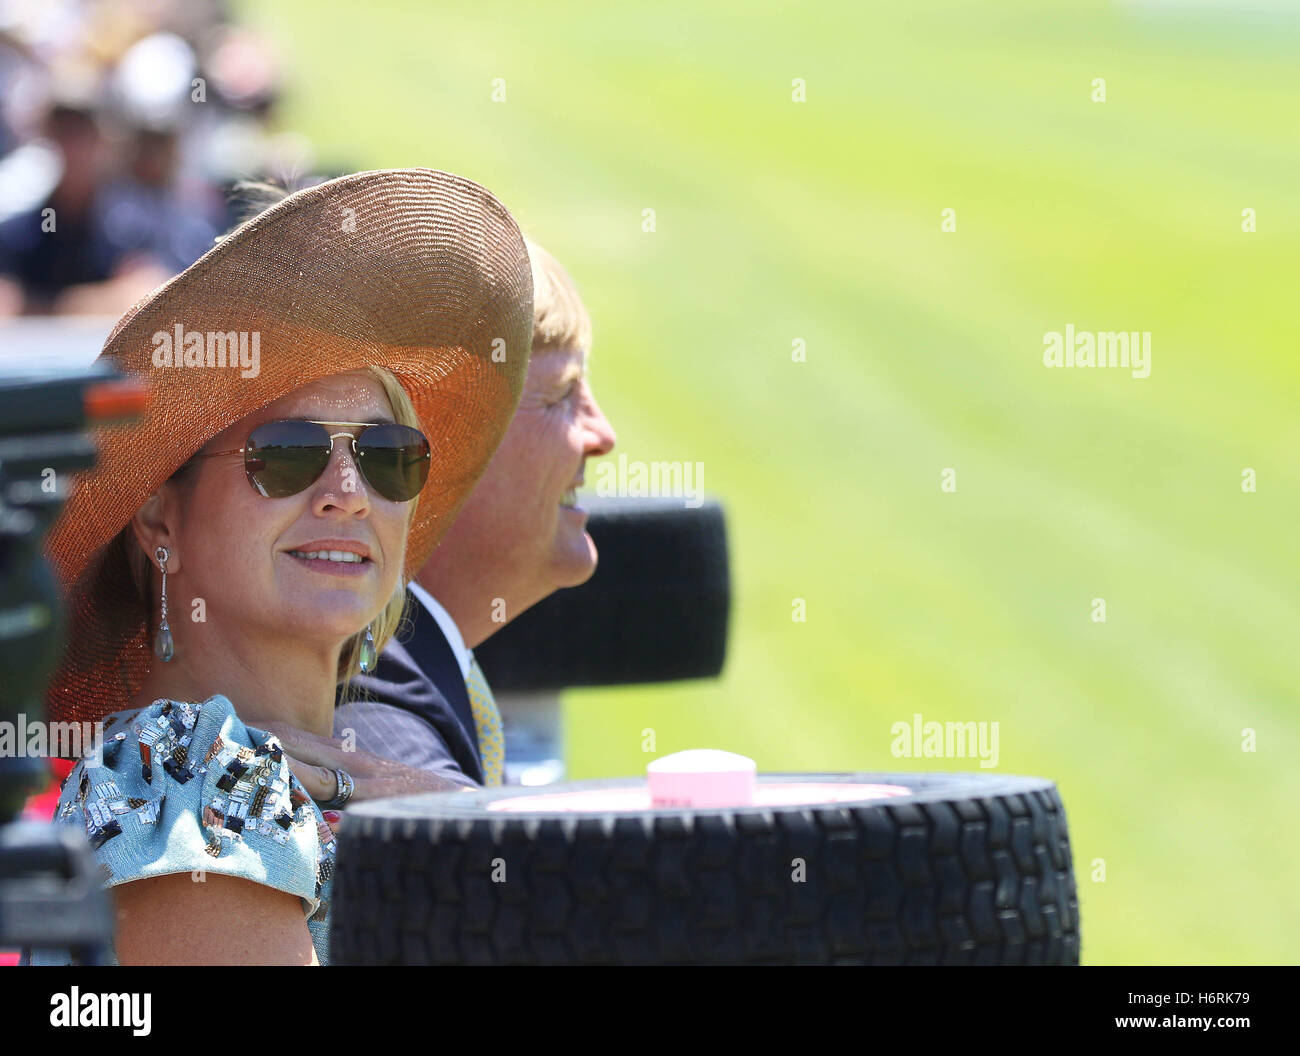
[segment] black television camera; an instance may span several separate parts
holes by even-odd
[[[16,740],[44,719],[45,688],[61,647],[63,624],[58,588],[42,551],[44,539],[66,497],[67,477],[95,464],[96,447],[86,430],[133,417],[145,408],[144,385],[102,365],[60,375],[0,374],[0,728],[9,724],[9,735],[0,742],[15,749],[0,752],[0,948],[27,946],[70,946],[83,964],[100,962],[111,939],[111,915],[89,846],[74,828],[19,820],[25,800],[51,780],[47,759],[29,755]]]

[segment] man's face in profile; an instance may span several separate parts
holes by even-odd
[[[589,579],[596,567],[596,547],[585,529],[587,513],[577,506],[574,492],[583,481],[585,459],[609,453],[615,442],[615,433],[595,401],[586,376],[586,349],[571,347],[533,352],[518,410],[484,476],[442,542],[442,549],[462,555],[473,553],[477,567],[487,568],[513,596],[539,599],[557,588],[577,585]]]

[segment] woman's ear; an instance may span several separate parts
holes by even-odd
[[[165,486],[150,496],[133,517],[131,524],[135,537],[155,568],[158,567],[155,555],[156,548],[162,546],[168,548],[167,573],[181,571],[182,559],[177,542],[177,533],[174,518],[175,506],[169,500]]]

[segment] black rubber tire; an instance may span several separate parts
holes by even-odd
[[[1045,779],[974,774],[767,774],[760,781],[870,782],[904,785],[910,796],[825,805],[594,813],[489,813],[485,804],[503,797],[636,784],[629,779],[407,797],[358,805],[343,813],[332,912],[331,961],[340,964],[757,964],[805,963],[944,964],[1078,964],[1080,950],[1078,905],[1064,808],[1053,783]],[[794,858],[805,861],[805,882],[793,882]]]

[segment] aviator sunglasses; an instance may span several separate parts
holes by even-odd
[[[393,502],[406,502],[418,496],[427,479],[431,457],[429,441],[418,429],[395,423],[361,423],[287,419],[267,422],[252,429],[243,448],[195,455],[199,458],[242,453],[247,477],[254,489],[264,497],[281,498],[298,494],[316,482],[324,472],[331,457],[335,438],[348,437],[354,462],[368,485],[378,494]],[[332,427],[345,427],[348,431],[332,431]]]

